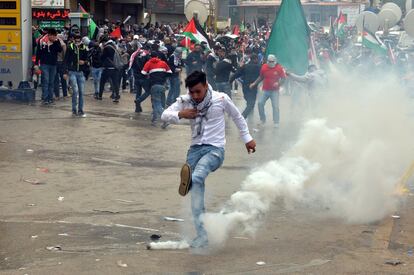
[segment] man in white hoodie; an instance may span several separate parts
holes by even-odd
[[[181,174],[181,184],[179,189],[179,193],[184,196],[189,191],[186,187],[191,186],[191,198],[192,210],[197,236],[190,245],[195,248],[204,247],[208,245],[208,237],[202,221],[202,215],[205,211],[204,200],[205,184],[205,180],[209,173],[215,171],[222,165],[224,158],[224,149],[226,141],[225,136],[225,112],[233,119],[240,132],[240,136],[246,147],[248,154],[255,152],[256,144],[249,132],[247,124],[243,117],[227,94],[213,91],[206,81],[206,74],[199,71],[195,71],[186,78],[185,82],[189,94],[179,97],[176,102],[163,112],[161,119],[165,122],[178,124],[182,120],[186,119],[190,120],[192,135],[192,139],[191,146],[187,154],[187,163],[182,167]]]

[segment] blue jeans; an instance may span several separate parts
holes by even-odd
[[[99,94],[99,89],[100,81],[103,69],[104,68],[96,68],[92,67],[92,74],[94,86],[94,90],[95,96],[98,96]]]
[[[194,222],[198,237],[207,237],[207,233],[200,218],[203,213],[205,213],[204,195],[205,191],[205,180],[209,173],[218,169],[222,164],[224,160],[224,156],[225,152],[223,148],[216,147],[211,145],[192,145],[187,154],[187,163],[190,165],[192,173],[191,200],[192,211]]]
[[[216,83],[217,91],[225,93],[231,98],[232,97],[231,92],[231,86],[229,82],[218,82]]]
[[[83,72],[79,72],[69,71],[69,81],[72,88],[73,93],[72,94],[72,111],[75,112],[78,110],[79,112],[83,112],[83,98],[85,83],[85,77]],[[79,105],[78,102],[78,98],[79,100]]]
[[[180,80],[179,76],[172,76],[170,79],[170,87],[167,99],[166,105],[169,106],[173,104],[180,95]]]
[[[279,92],[277,91],[263,91],[261,98],[259,99],[258,106],[260,118],[261,122],[266,122],[266,118],[265,111],[264,107],[267,100],[268,100],[270,97],[272,106],[273,112],[273,122],[278,125],[280,117],[279,112]]]
[[[150,88],[150,84],[148,79],[142,78],[137,77],[139,76],[134,76],[135,80],[135,84],[134,86],[136,93],[136,103],[139,104],[144,101],[147,97],[151,95]],[[144,93],[142,93],[142,90],[144,90]]]
[[[163,97],[165,103],[165,86],[156,84],[151,86],[151,98],[153,111],[152,114],[152,121],[153,123],[157,121],[161,116],[163,111],[164,111],[163,104]]]
[[[45,64],[41,66],[42,75],[41,73],[42,93],[42,100],[46,102],[52,102],[53,100],[54,87],[55,83],[55,79],[57,71],[57,66],[55,65],[49,65]]]

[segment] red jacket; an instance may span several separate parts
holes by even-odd
[[[150,82],[151,86],[154,85],[164,85],[166,81],[166,79],[172,72],[168,64],[157,57],[153,57],[149,60],[148,60],[144,66],[143,70],[140,72],[144,75],[149,75]]]

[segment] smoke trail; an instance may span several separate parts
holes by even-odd
[[[189,248],[189,244],[185,241],[168,241],[164,242],[152,242],[147,245],[147,249],[150,250],[176,250],[185,249]]]
[[[348,73],[347,77],[338,70],[334,70],[330,77],[334,86],[328,88],[329,93],[320,94],[318,104],[313,106],[312,116],[325,119],[309,119],[304,125],[295,144],[280,160],[272,161],[253,171],[242,184],[240,191],[234,193],[219,213],[206,213],[203,218],[210,244],[217,246],[223,245],[229,234],[237,230],[241,233],[253,235],[261,224],[272,203],[280,197],[289,202],[305,204],[313,209],[327,211],[328,216],[340,218],[345,222],[356,223],[364,223],[379,220],[397,209],[400,199],[395,194],[395,185],[406,168],[412,161],[413,152],[412,139],[414,135],[413,121],[408,115],[413,109],[398,81],[390,76],[381,80],[364,78]]]

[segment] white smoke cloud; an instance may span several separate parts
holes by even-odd
[[[223,245],[229,234],[234,232],[254,235],[274,201],[281,198],[286,202],[304,204],[314,209],[324,211],[330,217],[341,218],[344,222],[355,223],[365,223],[379,220],[397,209],[401,198],[395,195],[396,184],[413,159],[413,145],[412,140],[414,136],[413,117],[408,116],[414,108],[397,79],[383,75],[381,79],[371,79],[333,70],[330,80],[331,85],[326,92],[318,95],[317,102],[309,113],[317,119],[308,119],[301,130],[297,141],[281,159],[269,162],[252,172],[241,185],[241,190],[233,194],[219,213],[207,213],[202,217],[209,236],[209,243],[215,246]]]

